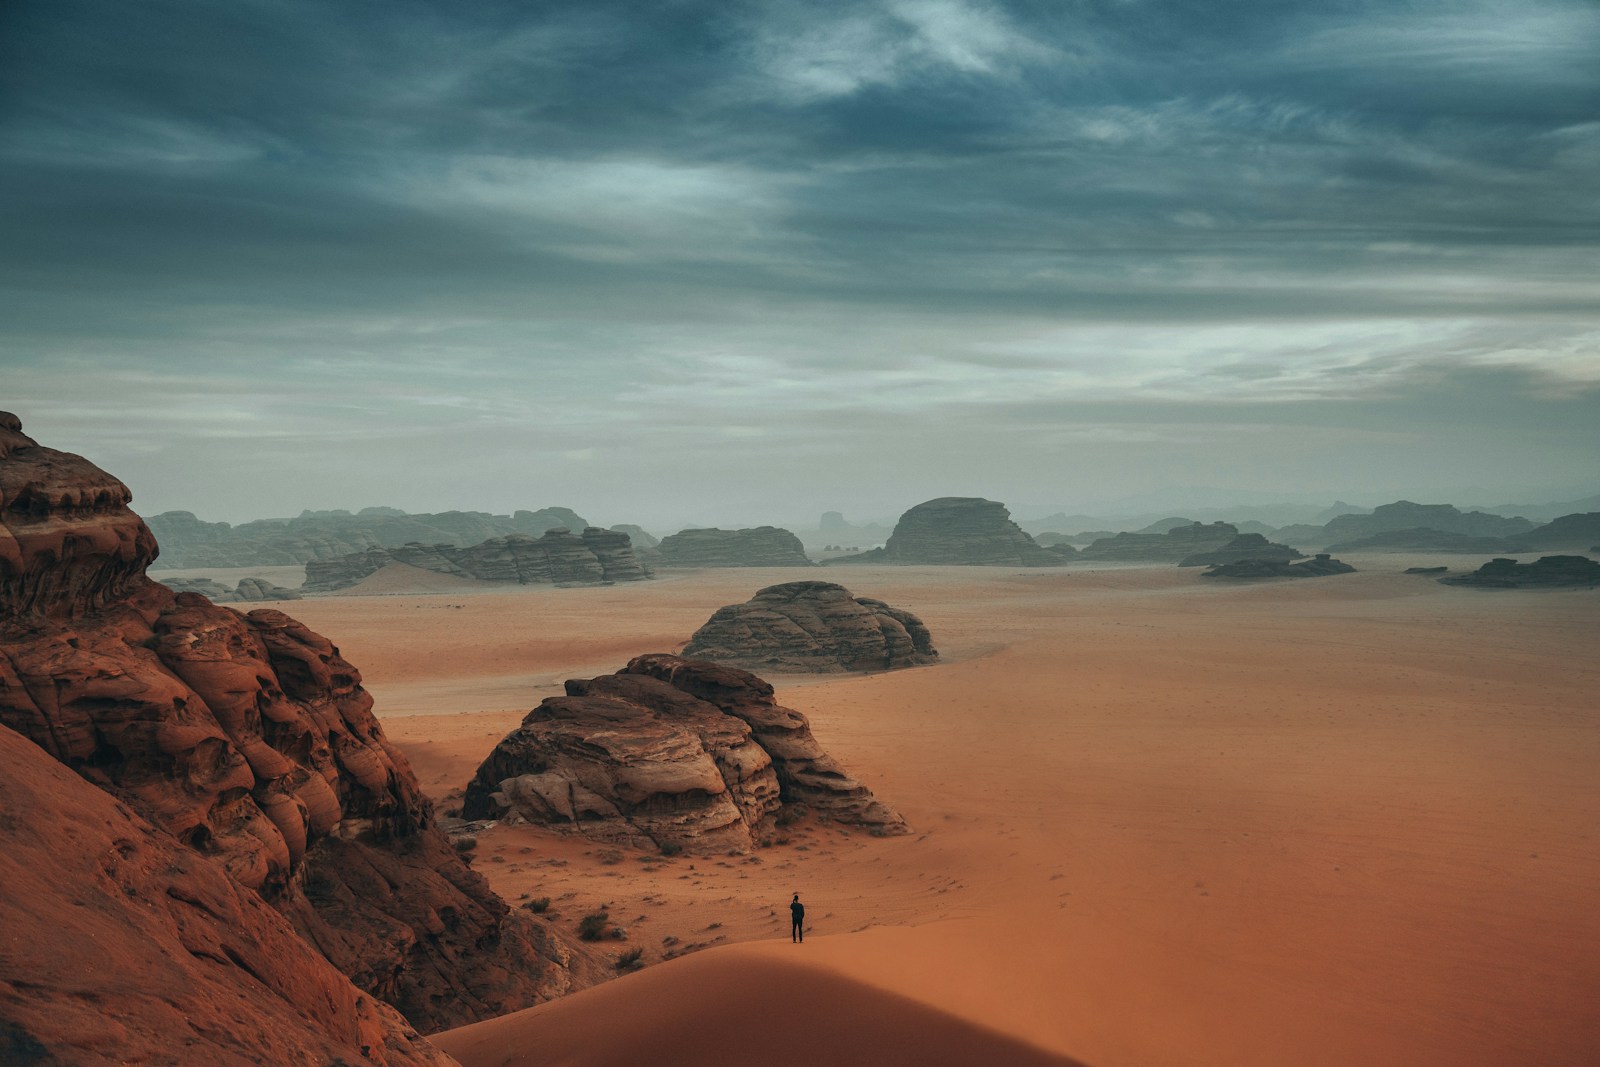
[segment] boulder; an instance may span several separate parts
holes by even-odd
[[[1079,558],[1086,561],[1150,562],[1177,563],[1192,556],[1219,551],[1241,535],[1235,526],[1222,522],[1204,524],[1197,522],[1170,528],[1166,533],[1120,532],[1111,537],[1097,540],[1079,552]]]
[[[1293,563],[1281,560],[1259,559],[1223,564],[1215,564],[1202,573],[1201,577],[1242,579],[1251,578],[1302,578],[1328,576],[1355,572],[1356,568],[1326,554],[1319,554],[1311,559]]]
[[[906,832],[904,820],[848,775],[815,741],[804,715],[776,704],[772,687],[753,673],[664,653],[637,657],[616,674],[566,682],[566,695],[546,699],[490,753],[467,788],[462,814],[469,819],[501,819],[549,826],[607,843],[708,852],[748,849],[771,834],[783,809],[798,806],[880,834]]]
[[[938,660],[927,629],[915,615],[868,598],[857,598],[841,585],[819,581],[800,581],[765,587],[744,603],[720,607],[693,636],[683,652],[684,656],[760,671],[791,673],[818,673],[884,670],[929,664]]]
[[[1553,555],[1542,557],[1533,563],[1524,564],[1512,558],[1496,558],[1484,564],[1472,574],[1450,576],[1438,580],[1444,584],[1485,588],[1505,588],[1594,587],[1600,584],[1600,563],[1585,556],[1571,555]]]
[[[864,563],[871,562],[905,564],[1017,566],[1054,566],[1064,562],[1064,554],[1044,550],[1010,518],[1009,510],[1001,503],[981,498],[949,497],[933,499],[911,508],[901,516],[884,547],[828,562],[833,563]]]
[[[1194,553],[1181,559],[1178,565],[1182,567],[1207,566],[1253,560],[1265,560],[1283,562],[1303,558],[1305,554],[1291,547],[1271,542],[1260,533],[1241,533],[1219,549]]]
[[[683,530],[662,539],[657,546],[661,567],[809,567],[813,565],[799,539],[790,531],[770,526],[726,531],[716,528]]]
[[[144,574],[158,548],[120,483],[80,457],[43,448],[22,434],[15,416],[0,415],[0,722],[170,835],[286,918],[307,941],[363,990],[396,1006],[419,1029],[430,1031],[505,1013],[570,989],[567,951],[523,912],[514,915],[449,845],[403,754],[388,742],[357,671],[328,640],[276,609],[237,611],[156,583]]]

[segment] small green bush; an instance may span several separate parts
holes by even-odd
[[[578,926],[578,936],[585,941],[598,941],[605,936],[610,922],[609,915],[604,911],[598,911],[587,914],[580,919]]]
[[[528,901],[523,907],[537,914],[546,912],[549,908],[551,904],[551,899],[547,896]]]

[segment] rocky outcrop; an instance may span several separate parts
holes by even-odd
[[[430,1046],[392,1007],[358,989],[257,893],[229,878],[220,867],[75,774],[9,728],[0,726],[0,887],[0,1059],[7,1064],[113,1065],[131,1063],[255,1064],[264,1062],[317,1064],[446,1065],[456,1062]]]
[[[520,535],[493,538],[465,549],[446,544],[374,548],[334,560],[309,561],[304,591],[312,593],[330,592],[350,587],[392,563],[402,563],[443,574],[484,581],[526,584],[595,585],[646,579],[650,574],[632,553],[627,534],[591,527],[580,536],[558,527],[537,538]]]
[[[755,671],[806,673],[885,670],[929,664],[938,661],[928,630],[916,616],[872,599],[856,597],[840,585],[818,581],[800,581],[766,587],[745,603],[721,607],[693,636],[683,652],[686,657],[702,659]]]
[[[1219,549],[1194,553],[1181,559],[1178,565],[1182,567],[1206,566],[1256,560],[1286,562],[1302,558],[1306,554],[1288,546],[1268,541],[1266,537],[1258,533],[1241,533]]]
[[[1482,554],[1515,550],[1514,543],[1504,538],[1492,537],[1479,537],[1424,528],[1387,531],[1329,546],[1328,552],[1425,552]]]
[[[804,715],[776,704],[771,686],[753,674],[703,661],[655,653],[636,658],[616,674],[566,683],[566,695],[545,699],[486,758],[465,793],[464,816],[537,823],[613,843],[710,852],[749,848],[769,836],[781,811],[796,806],[880,833],[905,832],[904,820],[845,772],[815,741]]]
[[[502,515],[460,511],[410,515],[395,508],[373,507],[354,513],[342,510],[305,512],[293,519],[263,519],[235,526],[201,521],[189,512],[177,511],[151,516],[148,524],[163,546],[162,567],[237,567],[300,564],[313,560],[334,559],[376,547],[396,548],[407,544],[466,546],[509,535],[537,537],[554,528],[581,529],[588,524],[570,509],[557,507]]]
[[[215,603],[264,602],[298,600],[302,598],[300,591],[280,586],[261,578],[253,577],[240,580],[233,589],[215,580],[203,578],[171,578],[163,583],[176,592],[191,592],[198,593]]]
[[[502,1013],[562,992],[569,986],[565,952],[523,913],[515,915],[452,850],[403,755],[387,741],[357,671],[329,641],[277,610],[237,611],[153,582],[143,573],[157,551],[153,536],[128,506],[128,490],[83,458],[41,447],[25,436],[13,415],[0,417],[0,722],[158,826],[288,918],[303,937],[363,989],[398,1007],[416,1027],[429,1031]]]
[[[663,538],[657,546],[662,567],[704,567],[808,567],[813,565],[798,538],[788,530],[769,526],[732,530],[710,529],[687,529]]]
[[[1376,507],[1370,515],[1346,514],[1333,518],[1323,527],[1322,544],[1329,545],[1347,542],[1390,531],[1424,529],[1475,537],[1510,537],[1533,529],[1535,524],[1524,518],[1500,516],[1484,512],[1463,512],[1449,504],[1425,505],[1404,500]]]
[[[1001,503],[980,498],[950,497],[929,500],[904,512],[883,548],[828,561],[841,564],[870,562],[904,564],[1016,566],[1053,566],[1062,563],[1065,555],[1043,549],[1011,519],[1008,509]]]
[[[1079,558],[1086,561],[1150,562],[1177,563],[1192,556],[1219,551],[1241,535],[1235,526],[1222,522],[1206,524],[1196,523],[1175,527],[1164,533],[1122,532],[1110,537],[1097,540],[1080,551]]]
[[[1571,549],[1594,545],[1600,537],[1600,512],[1569,514],[1558,518],[1549,523],[1518,535],[1511,539],[1515,547],[1513,551],[1528,550]]]
[[[1319,554],[1311,559],[1293,563],[1273,560],[1246,560],[1233,563],[1212,565],[1200,577],[1241,579],[1252,578],[1302,578],[1327,576],[1355,572],[1356,568],[1326,554]]]
[[[1474,573],[1438,579],[1444,584],[1486,588],[1511,588],[1594,587],[1600,584],[1600,563],[1585,556],[1569,555],[1543,556],[1534,563],[1523,564],[1512,558],[1496,558],[1484,564]]]

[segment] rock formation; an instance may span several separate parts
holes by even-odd
[[[530,917],[510,910],[450,847],[404,756],[386,741],[358,672],[330,642],[279,611],[261,608],[245,614],[160,585],[144,575],[158,548],[123,485],[80,457],[42,447],[22,434],[16,417],[0,413],[0,723],[25,736],[56,760],[122,801],[274,908],[358,987],[397,1006],[416,1027],[428,1031],[502,1013],[564,991],[570,986],[565,953]]]
[[[353,514],[344,510],[304,512],[296,518],[258,520],[237,526],[200,521],[191,512],[177,511],[151,516],[148,524],[163,546],[162,567],[231,567],[289,565],[342,557],[374,547],[393,548],[409,544],[444,544],[459,548],[506,535],[539,536],[554,528],[581,529],[588,524],[568,508],[548,508],[537,511],[520,510],[509,516],[460,511],[411,515],[394,508],[374,507]]]
[[[1402,500],[1375,508],[1370,515],[1346,514],[1331,519],[1323,528],[1323,544],[1336,544],[1395,530],[1426,529],[1477,537],[1510,537],[1533,529],[1535,524],[1524,518],[1500,516],[1484,512],[1463,512],[1449,504],[1425,505]]]
[[[1485,563],[1474,573],[1438,579],[1443,584],[1491,588],[1558,587],[1594,587],[1600,584],[1600,562],[1579,555],[1553,555],[1542,557],[1533,563],[1523,564],[1512,558],[1497,558]]]
[[[1571,549],[1594,545],[1600,536],[1600,512],[1570,514],[1559,517],[1549,523],[1511,538],[1516,550],[1528,550]]]
[[[1303,558],[1305,554],[1291,547],[1271,542],[1264,536],[1258,533],[1241,533],[1219,549],[1194,553],[1181,559],[1178,565],[1182,567],[1207,566],[1253,560],[1263,560],[1285,562]]]
[[[1515,550],[1514,542],[1504,538],[1474,536],[1425,528],[1386,531],[1328,546],[1328,552],[1428,552],[1482,554]]]
[[[1176,563],[1195,555],[1218,551],[1240,536],[1236,526],[1222,522],[1206,524],[1197,523],[1174,527],[1166,533],[1121,532],[1109,538],[1099,539],[1080,551],[1078,558],[1087,561],[1160,562]]]
[[[215,603],[268,602],[303,599],[300,591],[280,586],[258,577],[241,579],[232,590],[220,582],[204,578],[170,578],[163,583],[176,592],[193,592],[201,594]]]
[[[392,1067],[454,1064],[418,1035],[392,1007],[356,988],[256,892],[239,885],[217,865],[77,775],[7,727],[0,726],[0,932],[0,1062],[8,1064],[126,1064],[367,1063]]]
[[[566,696],[547,698],[485,760],[467,789],[463,813],[468,818],[497,818],[548,825],[610,843],[710,851],[749,848],[769,835],[781,810],[795,805],[879,833],[905,832],[904,820],[843,771],[815,742],[804,715],[776,704],[771,685],[751,673],[663,653],[637,657],[616,674],[566,682]]]
[[[646,579],[649,573],[632,553],[627,534],[591,527],[580,536],[558,527],[537,538],[519,534],[493,538],[465,549],[446,544],[373,548],[333,560],[314,560],[307,563],[304,590],[311,593],[329,592],[352,586],[391,563],[402,563],[445,574],[476,580],[528,584],[594,585]]]
[[[873,599],[857,598],[842,586],[822,581],[800,581],[765,587],[744,603],[721,607],[692,637],[682,655],[756,671],[822,673],[848,671],[873,671],[928,664],[938,660],[927,629],[918,617]]]
[[[1311,559],[1293,563],[1284,561],[1260,559],[1213,565],[1200,576],[1211,578],[1303,578],[1327,576],[1355,572],[1356,568],[1326,554],[1319,554]]]
[[[981,498],[947,497],[926,501],[903,513],[884,547],[833,561],[829,563],[862,563],[871,562],[905,564],[1019,566],[1053,566],[1062,563],[1065,555],[1045,550],[1010,519],[1009,511],[1003,504]]]
[[[799,539],[791,531],[769,526],[732,530],[710,529],[687,529],[663,538],[657,546],[662,567],[808,567],[813,565]]]

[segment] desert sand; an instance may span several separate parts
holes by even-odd
[[[1174,567],[922,568],[703,571],[602,589],[518,588],[407,594],[386,579],[382,594],[306,600],[291,609],[361,668],[386,727],[445,809],[495,742],[564,679],[614,670],[636,653],[676,650],[713,610],[775,582],[821,576],[920,614],[943,657],[939,665],[868,676],[772,677],[781,701],[808,714],[820,743],[914,826],[910,837],[877,839],[808,821],[787,829],[785,842],[746,856],[661,858],[526,827],[494,827],[481,834],[474,864],[512,904],[550,898],[549,913],[570,924],[603,905],[628,936],[596,951],[643,950],[644,971],[550,1004],[437,1037],[465,1065],[718,1062],[837,1063],[1079,1062],[1090,1065],[1580,1065],[1600,1060],[1600,728],[1594,643],[1600,594],[1590,590],[1478,592],[1398,573],[1428,558],[1347,556],[1360,573],[1319,579],[1223,584]],[[790,945],[784,906],[795,891],[808,903],[808,941]]]

